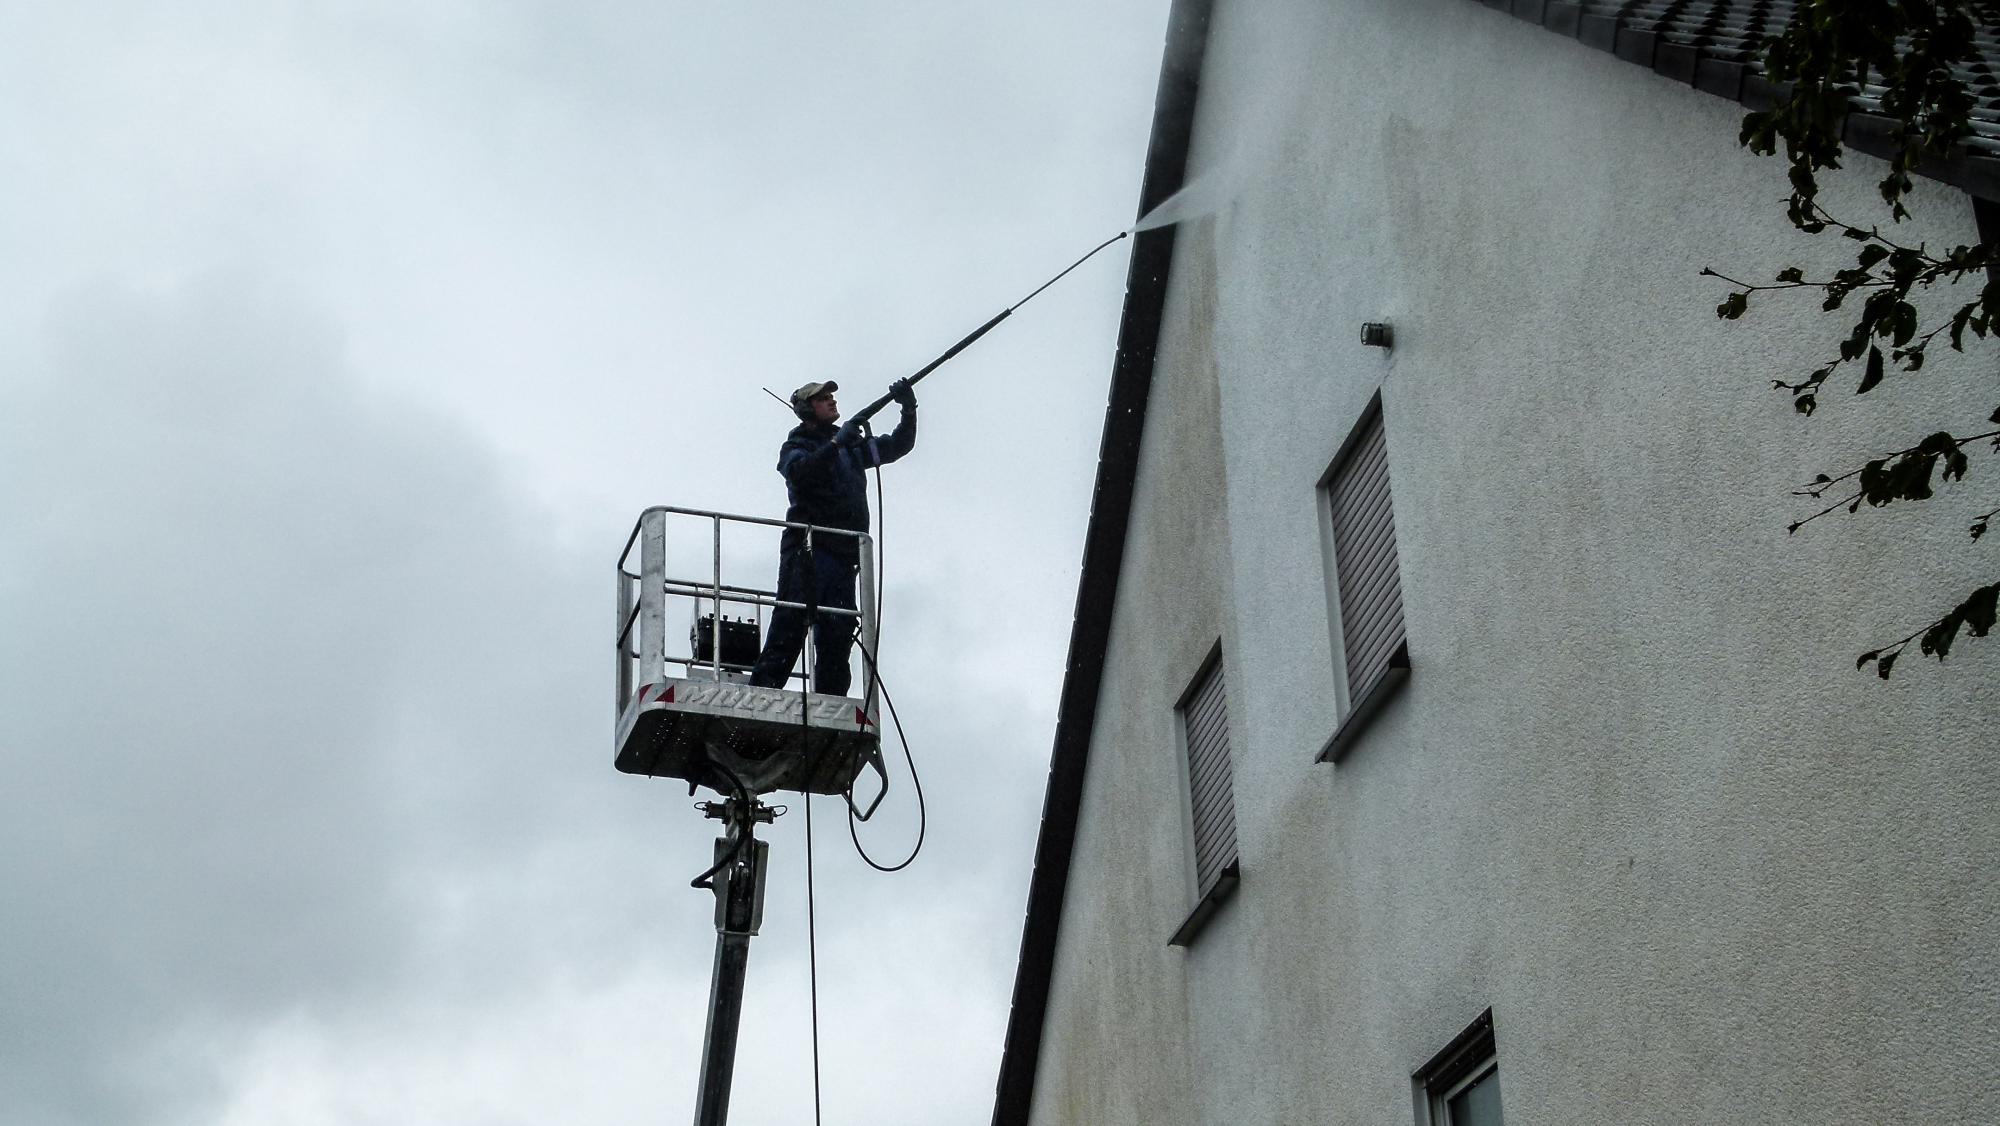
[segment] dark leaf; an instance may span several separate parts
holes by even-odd
[[[1968,467],[1968,460],[1961,448],[1955,447],[1943,454],[1945,464],[1941,474],[1942,480],[1962,480]]]
[[[1801,283],[1803,279],[1803,271],[1797,267],[1790,267],[1783,270],[1777,275],[1775,280],[1780,283]]]
[[[1868,356],[1865,373],[1857,389],[1856,394],[1864,394],[1871,390],[1881,382],[1884,374],[1884,363],[1882,354],[1878,347],[1871,346],[1868,351]]]
[[[1755,153],[1768,156],[1775,151],[1775,114],[1770,111],[1760,111],[1746,115],[1739,134],[1739,144],[1749,148]]]
[[[1877,667],[1877,674],[1880,678],[1885,680],[1890,677],[1892,668],[1901,651],[1880,657],[1876,663]]]
[[[1889,255],[1889,249],[1878,243],[1863,248],[1858,255],[1858,266],[1865,271],[1871,268]]]
[[[1915,335],[1918,325],[1918,315],[1914,306],[1906,302],[1899,302],[1888,319],[1894,338],[1894,342],[1898,347],[1907,344]]]
[[[1921,641],[1921,652],[1936,656],[1941,660],[1948,655],[1961,628],[1972,637],[1983,637],[1989,633],[1996,621],[1996,613],[2000,611],[2000,582],[1974,590],[1965,600],[1926,630]]]
[[[2000,617],[2000,582],[1975,591],[1958,609],[1965,615],[1968,634],[1977,637],[1987,636]]]
[[[1890,264],[1890,273],[1895,281],[1905,286],[1916,281],[1926,264],[1924,256],[1917,251],[1906,248],[1899,248],[1893,252]]]
[[[1732,320],[1740,318],[1747,311],[1748,292],[1731,293],[1726,300],[1717,306],[1717,314],[1719,318]]]

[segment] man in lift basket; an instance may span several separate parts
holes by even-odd
[[[884,438],[865,438],[858,423],[835,426],[840,416],[834,381],[806,383],[791,395],[791,405],[801,420],[782,444],[776,468],[786,479],[789,501],[786,521],[866,532],[869,527],[866,469],[899,460],[915,446],[917,401],[908,379],[898,379],[889,389],[901,411],[897,427]],[[808,551],[805,531],[788,527],[782,534],[777,599],[843,610],[855,610],[860,541],[853,536],[816,535]],[[846,695],[850,681],[850,653],[856,625],[854,616],[820,613],[812,621],[816,654],[812,688],[822,694]],[[805,610],[781,607],[773,612],[765,645],[751,672],[751,685],[782,688],[799,656],[808,623]]]

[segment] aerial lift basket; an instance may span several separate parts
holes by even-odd
[[[864,654],[875,653],[874,563],[872,538],[864,533],[710,511],[657,506],[642,512],[619,558],[617,568],[616,702],[616,765],[620,772],[677,779],[729,794],[739,785],[752,796],[783,790],[844,796],[865,820],[887,791],[877,723],[878,692],[872,658],[865,661],[859,698],[807,692],[805,687],[815,656],[809,649],[793,675],[799,687],[765,688],[748,684],[748,668],[757,651],[757,621],[729,617],[727,610],[751,608],[760,620],[765,609],[803,604],[780,601],[775,591],[723,582],[723,539],[726,526],[743,525],[802,529],[809,538],[852,536],[859,546],[858,610],[818,608],[818,614],[854,619]],[[678,535],[706,535],[711,572],[705,581],[668,575],[669,525]],[[691,610],[688,655],[668,654],[668,614]],[[865,768],[878,776],[866,808],[854,802],[855,781]]]

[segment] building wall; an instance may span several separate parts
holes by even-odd
[[[1963,532],[1986,492],[1946,489],[1941,501],[1784,528],[1811,509],[1789,489],[1940,427],[1974,424],[1994,406],[1927,372],[1918,394],[1829,395],[1808,421],[1768,381],[1802,375],[1837,333],[1836,319],[1768,299],[1743,323],[1714,318],[1725,289],[1700,269],[1766,278],[1783,265],[1837,264],[1851,244],[1796,236],[1782,217],[1783,169],[1736,147],[1740,108],[1464,0],[1217,0],[1190,168],[1244,187],[1221,213],[1182,226],[1038,1075],[1035,1120],[1048,1123],[1409,1122],[1412,1071],[1484,1009],[1493,1008],[1508,1122],[1990,1121],[2000,1030],[1999,641],[1967,641],[1942,668],[1911,653],[1888,683],[1853,671],[1857,652],[1896,639],[1990,576]],[[1413,676],[1339,767],[1312,762],[1343,712],[1314,485],[1376,389],[1383,394]],[[1165,944],[1191,905],[1172,705],[1219,635],[1229,682],[1242,888],[1185,952]],[[1926,185],[1916,211],[1933,246],[1974,237],[1966,197]],[[1865,215],[1876,163],[1857,157],[1828,200]],[[1361,347],[1360,323],[1393,322],[1393,352]]]
[[[1188,912],[1193,867],[1173,704],[1202,669],[1218,640],[1231,636],[1226,595],[1231,580],[1217,396],[1212,241],[1204,231],[1187,231],[1177,242],[1175,287],[1168,300],[1157,376],[1172,372],[1175,394],[1152,401],[1140,457],[1126,556],[1094,732],[1075,855],[1098,860],[1072,865],[1033,1104],[1035,1121],[1053,1123],[1182,1123],[1198,1091],[1193,1074],[1226,1061],[1191,1058],[1184,955],[1166,942]],[[1232,674],[1235,655],[1224,650],[1225,677]]]

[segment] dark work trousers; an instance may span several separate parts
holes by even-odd
[[[856,577],[859,564],[822,549],[799,548],[786,553],[781,562],[776,595],[782,601],[813,603],[821,607],[852,610],[856,607]],[[814,692],[845,696],[850,683],[850,653],[857,621],[854,616],[822,613],[812,616],[815,652]],[[784,687],[804,643],[808,615],[805,610],[781,607],[774,610],[764,647],[752,670],[750,684],[765,687]]]

